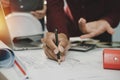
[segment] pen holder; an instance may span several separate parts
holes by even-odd
[[[104,49],[103,54],[103,65],[104,69],[119,69],[120,71],[120,48],[119,50],[115,49]]]

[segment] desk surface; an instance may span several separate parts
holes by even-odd
[[[81,52],[69,51],[67,55],[66,56],[66,60],[60,64],[59,66],[57,62],[47,59],[43,51],[44,50],[34,50],[18,51],[14,51],[16,55],[25,66],[27,69],[28,76],[30,77],[30,80],[120,80],[120,70],[113,70],[103,69],[102,54],[103,49],[101,48],[97,48],[88,52]],[[21,80],[20,76],[18,75],[14,69],[15,68],[12,68],[8,69],[0,69],[0,70],[8,79],[9,80]]]

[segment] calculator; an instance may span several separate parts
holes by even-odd
[[[71,48],[68,50],[73,51],[77,51],[86,52],[95,48],[97,46],[94,44],[88,44],[84,42],[78,43],[79,42],[74,42],[73,44],[72,42]]]

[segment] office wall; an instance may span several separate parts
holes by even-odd
[[[116,29],[115,27],[115,33],[113,35],[112,40],[115,41],[120,41],[120,22],[118,26],[117,27]]]

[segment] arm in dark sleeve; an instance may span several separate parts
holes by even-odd
[[[106,17],[101,18],[107,20],[109,23],[113,28],[117,27],[118,24],[120,20],[120,0],[105,0],[106,2],[105,1],[106,10],[105,8],[106,13],[105,11],[106,14],[104,16]]]
[[[54,32],[54,29],[57,28],[59,33],[65,33],[68,37],[67,23],[67,21],[64,11],[63,7],[64,9],[64,1],[62,0],[47,0],[47,4],[48,2],[47,7],[47,27],[48,31],[53,32]]]

